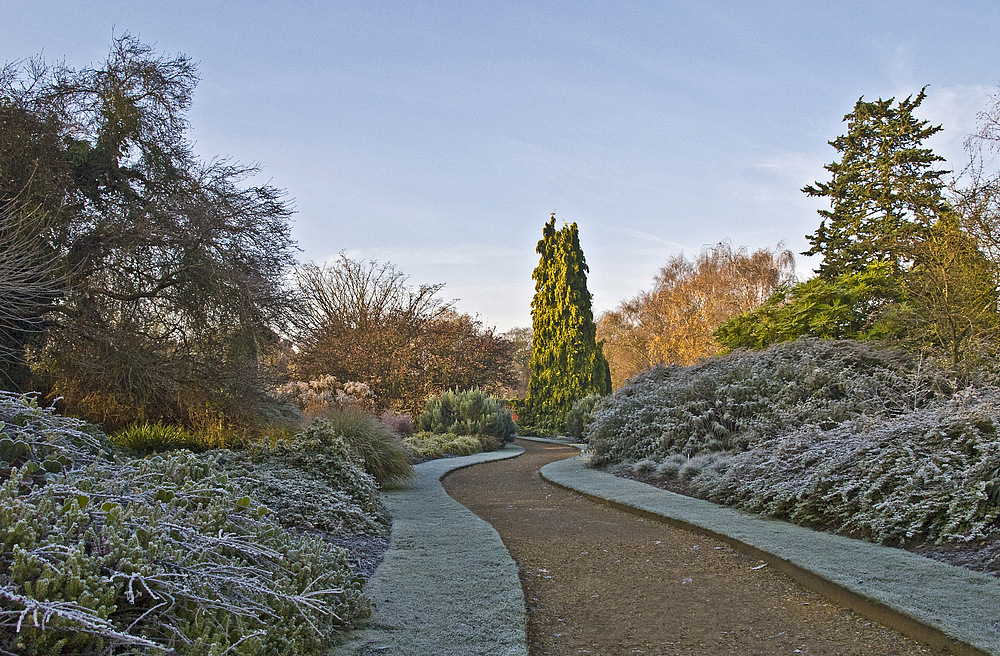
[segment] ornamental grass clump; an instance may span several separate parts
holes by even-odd
[[[327,409],[321,416],[325,426],[342,437],[363,464],[365,471],[372,475],[384,487],[397,487],[407,482],[413,475],[412,460],[408,451],[399,436],[391,431],[383,422],[367,411],[352,407]]]
[[[192,432],[180,426],[167,424],[136,423],[111,435],[112,442],[118,447],[130,450],[138,454],[143,455],[173,450],[185,449],[196,452],[204,451],[218,446],[206,437]]]
[[[512,441],[518,429],[509,412],[500,400],[487,394],[479,388],[463,391],[448,391],[439,396],[429,398],[426,403],[425,410],[417,419],[418,430],[434,433],[451,433],[457,435],[495,437],[501,444]]]
[[[220,655],[317,654],[331,646],[339,632],[370,612],[370,603],[361,591],[362,581],[350,571],[346,552],[302,532],[283,530],[273,511],[224,470],[220,462],[230,451],[197,454],[181,451],[140,459],[112,456],[108,441],[78,420],[61,417],[17,396],[0,393],[0,415],[7,437],[0,438],[11,457],[0,495],[0,652],[37,655],[58,653]],[[367,476],[360,468],[343,467],[362,481]]]

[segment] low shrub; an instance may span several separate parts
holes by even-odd
[[[412,416],[407,413],[400,413],[386,408],[379,415],[379,420],[390,430],[401,437],[406,437],[412,435],[416,432],[416,428]]]
[[[598,394],[590,394],[574,402],[567,414],[565,419],[566,427],[566,434],[571,437],[583,439],[586,433],[586,431],[593,422],[596,410],[600,402],[605,396]]]
[[[630,474],[710,500],[754,512],[890,544],[980,541],[994,536],[1000,527],[1000,388],[986,387],[951,393],[932,369],[918,369],[897,353],[877,351],[872,344],[805,340],[779,345],[762,352],[739,352],[688,368],[662,368],[639,375],[602,405],[591,431],[595,460],[616,472]]]
[[[393,487],[403,484],[413,476],[412,460],[408,451],[399,436],[386,427],[381,421],[367,411],[349,407],[344,409],[329,408],[322,415],[321,424],[324,430],[328,428],[343,438],[353,453],[360,459],[366,472],[370,474],[384,487]]]
[[[1000,511],[1000,390],[992,389],[971,393],[959,403],[943,400],[894,419],[853,419],[827,431],[812,425],[764,441],[752,449],[738,454],[708,454],[688,460],[672,456],[655,465],[655,472],[635,462],[632,471],[664,482],[683,481],[698,496],[753,512],[856,535],[879,543],[902,544],[913,542],[969,541],[986,539],[997,530]]]
[[[477,388],[464,391],[450,391],[427,400],[424,412],[417,419],[417,425],[420,431],[473,436],[485,435],[497,438],[503,443],[512,441],[517,432],[517,428],[509,412],[500,400]]]
[[[106,441],[82,423],[6,394],[0,396],[0,418],[15,456],[0,493],[0,651],[34,655],[55,653],[220,655],[313,654],[328,648],[339,631],[370,612],[370,604],[361,591],[362,581],[351,573],[345,553],[314,537],[282,529],[273,513],[223,470],[219,461],[228,451],[200,454],[176,452],[144,459],[110,458]],[[58,470],[29,464],[39,461],[61,464]],[[367,476],[355,466],[357,477]]]
[[[482,441],[477,437],[466,435],[457,435],[453,433],[434,433],[427,431],[422,431],[403,439],[405,443],[417,459],[432,459],[450,456],[464,456],[482,452],[484,450]],[[498,443],[494,442],[494,449],[501,447]]]
[[[283,526],[335,533],[372,534],[387,534],[390,521],[388,513],[380,498],[378,481],[365,470],[363,461],[342,433],[330,421],[319,419],[312,422],[309,427],[290,438],[271,445],[263,444],[244,452],[223,452],[218,455],[218,461],[228,474],[258,497],[265,500]],[[411,463],[410,456],[406,452],[406,462]]]

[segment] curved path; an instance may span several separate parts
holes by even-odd
[[[431,461],[416,465],[414,481],[407,487],[386,492],[384,498],[393,519],[389,545],[381,562],[364,589],[376,606],[371,619],[330,651],[329,656],[526,656],[524,599],[514,564],[495,530],[445,493],[440,480],[447,472],[474,464],[519,456],[523,449],[510,445],[500,451]]]
[[[835,605],[766,565],[713,538],[607,507],[543,481],[538,472],[543,465],[578,454],[572,447],[521,441],[527,452],[518,457],[454,472],[443,480],[449,493],[495,527],[517,563],[528,607],[528,642],[532,655],[701,654],[869,654],[902,655],[947,653],[912,640]]]

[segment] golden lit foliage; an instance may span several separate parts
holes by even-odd
[[[642,292],[601,316],[598,325],[598,338],[604,341],[604,351],[609,362],[614,387],[619,387],[626,379],[656,364],[691,364],[702,358],[720,353],[721,348],[713,334],[718,325],[733,316],[750,311],[763,303],[778,286],[793,281],[794,255],[780,244],[774,249],[761,249],[751,252],[745,247],[735,249],[725,241],[704,250],[691,261],[683,255],[673,256],[656,276],[652,290]]]

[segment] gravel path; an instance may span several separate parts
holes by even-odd
[[[452,473],[444,479],[446,491],[496,528],[518,565],[527,603],[529,651],[532,655],[703,654],[773,654],[884,655],[943,654],[824,600],[782,574],[712,538],[609,508],[542,481],[537,471],[546,463],[577,455],[572,447],[520,441],[527,453],[511,460],[483,464]]]

